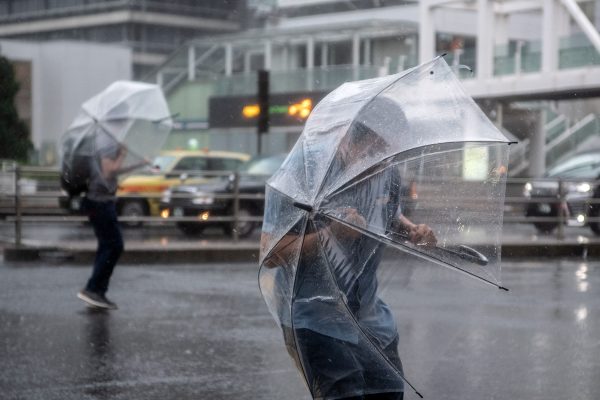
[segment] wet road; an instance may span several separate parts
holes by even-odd
[[[89,312],[74,295],[90,273],[87,267],[25,264],[9,265],[0,262],[0,399],[183,399],[310,399],[284,349],[280,336],[257,290],[256,266],[251,264],[118,266],[110,293],[121,309],[110,313]],[[410,274],[397,274],[387,281],[385,297],[395,311],[401,335],[400,349],[408,378],[427,399],[469,400],[494,399],[597,399],[600,395],[600,263],[582,260],[504,263],[503,282],[512,292],[496,291],[445,269],[420,265],[413,260]],[[405,399],[417,399],[416,394],[408,392]]]

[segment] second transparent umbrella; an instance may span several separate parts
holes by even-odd
[[[442,57],[396,75],[344,84],[332,92],[318,104],[308,120],[301,136],[281,168],[268,182],[261,246],[259,279],[261,292],[284,337],[287,348],[314,398],[329,399],[368,395],[402,393],[408,384],[398,354],[398,332],[391,308],[382,300],[379,268],[384,248],[389,246],[503,289],[500,282],[500,240],[509,142],[488,119],[467,94]]]
[[[71,179],[78,180],[79,174],[83,177],[87,175],[87,169],[99,167],[100,158],[104,156],[114,157],[123,147],[128,152],[121,167],[125,169],[138,165],[145,159],[153,158],[162,147],[172,127],[172,120],[168,106],[160,86],[153,84],[131,81],[116,81],[102,91],[83,103],[77,116],[61,139],[63,164],[70,171]]]

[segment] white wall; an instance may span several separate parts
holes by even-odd
[[[116,80],[131,79],[132,54],[130,49],[118,46],[66,41],[44,42],[38,43],[4,40],[0,40],[0,54],[12,60],[30,61],[32,66],[32,127],[31,138],[35,148],[39,151],[45,146],[57,145],[60,138],[77,113],[81,104]]]

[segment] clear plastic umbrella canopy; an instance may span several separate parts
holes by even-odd
[[[314,398],[334,398],[403,391],[407,382],[391,348],[397,345],[396,322],[380,295],[386,284],[378,277],[383,248],[391,247],[500,288],[500,245],[509,142],[469,97],[443,58],[437,59],[396,75],[344,84],[332,92],[317,105],[308,120],[301,136],[282,166],[268,182],[260,255],[260,289],[270,311],[283,332],[286,345]],[[401,218],[429,226],[437,238],[437,245],[415,243],[409,239]]]
[[[153,157],[162,147],[172,127],[172,121],[168,106],[161,89],[158,85],[129,81],[116,81],[101,92],[83,103],[77,116],[62,138],[62,146],[63,162],[69,163],[70,160],[78,156],[111,155],[122,146],[127,148],[128,152],[123,164],[124,168],[138,163],[144,158]]]

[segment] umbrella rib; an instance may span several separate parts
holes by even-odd
[[[120,144],[121,145],[123,144],[118,140],[104,127],[100,121],[95,120],[95,124],[107,135],[111,137],[115,142]],[[138,158],[143,159],[143,157],[138,154],[136,153],[138,152],[133,151],[128,147],[127,146],[127,151],[128,153],[133,155]]]
[[[277,238],[277,239],[269,250],[268,252],[263,259],[264,260],[271,256],[272,253],[277,246],[283,239],[287,234],[289,232],[285,231],[284,232],[280,237]],[[274,187],[270,185],[267,186],[272,190],[276,192],[280,195],[289,199],[293,201],[295,201],[296,200],[292,197],[286,194]],[[290,226],[293,226],[297,224],[301,219],[305,217],[304,215],[300,215],[298,219],[294,221],[294,223]]]
[[[352,181],[360,175],[358,172],[355,176],[350,177],[345,181],[332,188],[329,194],[325,195],[326,198],[330,198],[355,185],[381,172],[383,170],[377,170],[363,178],[353,182]],[[410,152],[432,145],[424,145],[421,146],[396,152],[374,163],[370,168],[382,163],[384,163],[393,158],[401,155],[406,152]],[[453,141],[451,142],[441,142],[435,144],[453,144],[476,143],[480,143],[484,145],[505,144],[509,145],[511,143],[500,141]],[[416,159],[423,155],[415,155],[415,156],[393,162],[385,167],[396,166],[402,163]],[[444,150],[436,152],[435,154],[440,154],[453,151],[455,150]],[[351,182],[350,185],[346,186],[349,182]]]
[[[322,213],[321,214],[328,218],[351,228],[365,235],[391,246],[405,251],[411,254],[430,261],[433,261],[443,266],[456,270],[490,285],[502,290],[508,291],[508,289],[488,279],[482,277],[453,264],[432,255],[420,252],[405,244],[394,241],[382,235],[377,234],[355,225],[350,224],[343,220],[328,214]],[[441,246],[436,248],[444,250]]]
[[[362,327],[350,309],[347,303],[342,299],[342,303],[344,307],[354,322],[356,327],[360,332],[366,339],[369,344],[377,351],[392,369],[396,371],[403,381],[407,383],[420,398],[424,398],[421,394],[407,379],[388,358],[382,350],[376,345],[373,342],[369,336]],[[342,292],[335,277],[331,271],[333,269],[327,257],[323,256],[328,266],[328,270],[334,284],[339,294]],[[316,229],[317,233],[320,240],[317,241],[321,254],[325,254],[322,244],[323,239],[322,236],[321,231]]]

